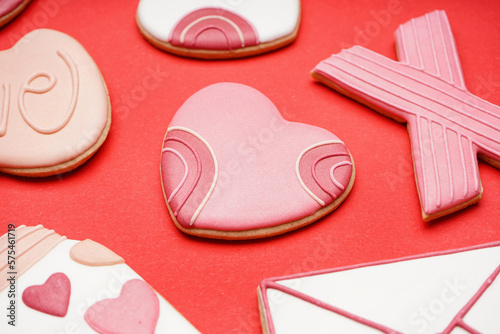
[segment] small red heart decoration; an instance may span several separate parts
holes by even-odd
[[[119,297],[115,299],[106,299],[98,302],[91,306],[86,312],[84,317],[89,326],[99,333],[104,334],[154,334],[159,315],[159,300],[154,290],[145,282],[139,279],[127,281],[123,286]]]
[[[29,287],[23,292],[22,299],[26,306],[41,312],[60,317],[64,317],[67,313],[71,292],[71,284],[69,278],[63,273],[55,273],[48,278],[44,284],[31,286]]]

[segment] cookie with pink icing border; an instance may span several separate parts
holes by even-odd
[[[259,302],[263,330],[265,334],[327,333],[446,334],[459,334],[500,333],[500,325],[497,314],[500,307],[500,242],[449,251],[439,252],[393,260],[291,275],[263,280],[258,289]]]
[[[7,317],[0,324],[0,333],[18,334],[35,333],[61,333],[110,334],[114,333],[131,334],[146,333],[150,334],[199,333],[181,314],[125,263],[124,259],[100,243],[89,240],[81,241],[69,239],[39,225],[11,227],[8,233],[0,237],[0,255],[6,259],[15,250],[15,261],[8,264],[7,260],[0,262],[0,303],[7,306],[15,299],[15,316],[10,317],[10,310],[6,311]],[[7,281],[13,274],[15,280]],[[16,298],[11,294],[15,290]],[[15,281],[15,288],[10,285]]]
[[[52,30],[40,29],[28,33],[10,49],[0,52],[2,71],[0,79],[0,171],[12,174],[26,176],[46,176],[65,172],[75,168],[87,161],[103,143],[108,133],[111,122],[111,112],[107,89],[98,67],[82,45],[66,34]]]
[[[222,1],[199,0],[189,1],[161,0],[141,0],[139,4],[136,17],[139,28],[144,37],[155,46],[170,53],[189,57],[211,59],[236,58],[259,54],[277,49],[291,43],[295,40],[298,30],[300,18],[300,0],[276,0],[271,2],[263,0]]]
[[[332,133],[324,129],[308,125],[284,120],[272,102],[260,92],[248,86],[232,83],[219,83],[204,88],[189,98],[176,113],[170,124],[164,139],[161,157],[161,174],[163,190],[167,205],[176,226],[185,233],[204,237],[226,239],[248,239],[276,235],[311,223],[331,212],[341,204],[352,189],[355,171],[353,161],[344,143]]]
[[[311,73],[314,78],[334,89],[397,121],[407,123],[411,141],[414,166],[423,219],[430,220],[443,216],[477,202],[481,199],[482,189],[478,168],[478,157],[496,167],[500,167],[500,107],[483,100],[469,92],[466,87],[455,43],[445,11],[435,11],[402,24],[395,33],[399,60],[395,61],[359,46],[344,50],[319,63]]]
[[[29,4],[32,0],[2,0],[0,3],[0,27],[4,26],[12,20],[24,10]]]

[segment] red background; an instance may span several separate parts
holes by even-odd
[[[315,82],[309,75],[310,70],[320,61],[344,48],[358,43],[395,60],[396,54],[393,34],[399,24],[436,9],[443,9],[447,12],[456,41],[467,85],[474,94],[500,106],[500,1],[442,0],[417,1],[373,0],[303,1],[302,20],[297,40],[290,46],[273,53],[241,60],[225,61],[204,61],[180,58],[157,50],[140,35],[135,22],[135,13],[138,1],[108,0],[34,0],[24,13],[0,31],[0,49],[10,48],[24,33],[39,27],[56,29],[77,38],[96,61],[108,86],[112,105],[113,119],[108,139],[94,157],[80,168],[60,176],[36,180],[0,174],[0,232],[5,234],[7,223],[31,225],[41,224],[73,239],[92,239],[105,245],[125,258],[127,263],[178,309],[194,326],[204,333],[260,333],[256,286],[264,278],[312,270],[329,268],[467,246],[500,240],[500,171],[484,163],[478,165],[485,193],[480,203],[460,212],[430,223],[422,221],[412,166],[409,138],[405,127],[366,108]],[[248,242],[228,242],[207,240],[186,236],[175,228],[165,205],[160,184],[159,164],[162,138],[175,112],[188,97],[205,86],[223,81],[244,83],[258,89],[273,101],[286,119],[321,126],[333,132],[346,143],[355,160],[357,172],[354,187],[349,197],[334,213],[308,227],[278,237]],[[399,12],[384,17],[391,3]],[[151,82],[150,73],[155,71],[164,73]]]

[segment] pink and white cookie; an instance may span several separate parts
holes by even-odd
[[[69,239],[39,225],[30,227],[20,226],[0,237],[0,254],[5,260],[0,265],[0,302],[7,308],[6,312],[7,316],[0,323],[0,332],[12,334],[41,333],[46,334],[61,333],[140,334],[199,333],[189,322],[135,272],[125,264],[125,260],[104,246],[91,240],[79,241]],[[12,253],[15,261],[9,264],[7,260]]]
[[[411,141],[414,166],[423,219],[430,220],[446,215],[479,201],[483,191],[478,170],[478,157],[496,167],[500,168],[500,107],[483,100],[469,92],[466,87],[455,43],[445,11],[435,11],[402,24],[395,33],[399,60],[395,61],[359,46],[344,50],[319,63],[311,73],[314,78],[336,90],[399,122],[407,123]]]
[[[31,0],[0,0],[0,27],[4,26],[12,20],[18,15],[30,4]]]
[[[146,39],[158,48],[177,55],[197,58],[212,59],[237,58],[260,54],[280,48],[293,42],[297,35],[300,19],[300,0],[277,0],[269,2],[264,0],[220,1],[199,0],[189,1],[161,0],[141,0],[138,7],[136,18],[141,32]]]
[[[267,334],[321,333],[436,334],[475,334],[500,333],[498,314],[500,307],[500,241],[480,246],[385,261],[267,279],[260,284],[258,292],[263,332]]]
[[[25,176],[46,176],[66,172],[79,166],[89,159],[103,143],[108,133],[111,122],[111,112],[107,89],[98,67],[82,45],[66,34],[52,30],[40,29],[29,33],[19,40],[13,48],[0,52],[1,73],[0,86],[0,172]]]
[[[178,110],[170,124],[164,139],[161,158],[161,174],[163,191],[169,211],[176,226],[185,233],[209,238],[228,239],[250,239],[275,235],[299,228],[315,221],[336,209],[348,195],[353,185],[355,170],[349,151],[341,140],[325,129],[284,120],[272,102],[260,92],[248,86],[232,83],[219,83],[207,87],[194,94]]]

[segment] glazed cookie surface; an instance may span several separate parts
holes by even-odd
[[[0,255],[6,259],[12,243],[8,240],[15,240],[16,261],[15,265],[17,298],[14,325],[8,323],[9,317],[0,323],[0,332],[15,334],[35,333],[46,334],[61,333],[110,334],[114,333],[135,334],[199,333],[187,320],[125,263],[121,257],[102,245],[91,240],[79,241],[69,239],[39,225],[37,226],[20,226],[0,238]],[[0,284],[0,302],[7,306],[13,298],[9,296],[10,283],[4,279]],[[4,261],[0,267],[0,275],[7,278],[11,270]]]
[[[260,284],[258,291],[263,332],[267,334],[321,333],[426,334],[458,334],[499,333],[500,327],[496,315],[500,305],[500,242],[491,244],[394,260],[267,279]]]
[[[293,42],[297,34],[300,20],[300,0],[281,0],[269,2],[261,0],[223,1],[216,2],[205,0],[186,1],[164,0],[140,0],[137,12],[137,22],[141,32],[147,40],[157,47],[171,53],[189,57],[210,59],[237,58],[259,54],[274,50]]]
[[[435,11],[420,17],[416,18],[400,26],[396,32],[396,39],[399,63],[359,46],[344,50],[319,63],[312,72],[314,78],[334,89],[397,121],[406,123],[410,136],[413,160],[423,219],[430,220],[449,214],[479,201],[483,191],[478,169],[478,157],[496,167],[500,167],[500,108],[479,98],[468,91],[465,84],[456,46],[445,11]]]
[[[97,65],[82,46],[70,36],[53,30],[41,29],[28,33],[15,44],[11,49],[0,52],[2,78],[0,84],[0,171],[7,173],[25,176],[43,176],[52,175],[68,171],[77,167],[89,159],[103,143],[108,133],[111,122],[111,112],[107,90]]]
[[[0,27],[4,26],[12,20],[24,10],[29,4],[32,0],[2,0],[0,3]]]
[[[164,140],[161,159],[161,172],[163,192],[171,215],[177,227],[186,233],[205,237],[225,239],[248,239],[275,235],[309,224],[334,210],[348,196],[354,181],[354,166],[349,152],[342,141],[327,130],[309,125],[285,121],[271,101],[261,93],[248,86],[232,83],[219,83],[207,87],[192,95],[179,109],[171,122]]]

